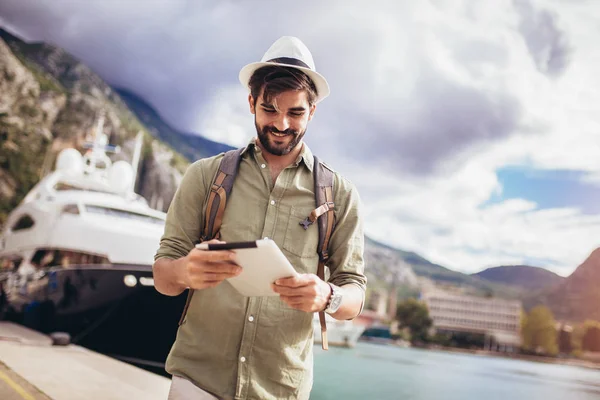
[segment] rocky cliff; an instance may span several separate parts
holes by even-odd
[[[137,185],[138,190],[155,208],[166,210],[188,163],[182,156],[152,137],[111,87],[86,66],[60,48],[42,43],[27,43],[0,29],[0,224],[37,181],[52,168],[57,153],[65,147],[81,148],[87,137],[93,130],[100,115],[105,115],[104,132],[108,135],[111,144],[120,145],[123,151],[114,156],[115,160],[121,159],[130,160],[135,136],[140,131],[144,133],[144,148]]]
[[[67,101],[67,95],[61,90],[48,90],[53,82],[38,77],[15,56],[5,42],[0,40],[0,204],[0,222],[2,222],[7,212],[17,205],[31,187],[39,178],[44,156],[53,143],[52,130],[57,118]]]

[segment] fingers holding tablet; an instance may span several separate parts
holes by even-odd
[[[234,252],[230,250],[226,250],[208,251],[195,248],[189,252],[184,265],[183,279],[187,286],[193,289],[202,289],[216,286],[225,280],[239,275],[242,271],[241,267],[235,263],[236,257]],[[212,240],[206,243],[223,243],[216,240]]]
[[[322,311],[326,306],[331,290],[329,285],[314,274],[301,274],[294,277],[278,279],[272,286],[273,290],[280,295],[281,299],[290,307],[296,309],[307,312]]]
[[[194,257],[212,260],[213,264],[222,263],[235,263],[241,265],[241,272],[237,275],[225,278],[238,292],[245,296],[278,296],[271,286],[277,279],[297,276],[298,274],[274,241],[269,239],[261,239],[253,241],[237,242],[208,241],[196,245],[196,253],[192,252]],[[215,253],[214,257],[210,257],[205,253]],[[210,279],[217,278],[213,275],[209,275]],[[216,272],[210,269],[210,273]]]

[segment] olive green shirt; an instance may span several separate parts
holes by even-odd
[[[313,381],[313,314],[289,308],[279,297],[243,297],[225,280],[217,287],[195,291],[187,313],[178,331],[176,340],[167,359],[166,368],[170,374],[182,376],[219,398],[232,399],[305,399],[309,397]],[[316,274],[319,259],[317,254],[318,228],[316,222],[306,230],[299,224],[315,209],[313,157],[306,144],[296,162],[282,171],[273,185],[269,167],[253,140],[243,153],[239,170],[224,215],[221,228],[221,239],[226,242],[255,240],[267,237],[274,240],[298,272]],[[200,239],[206,200],[223,154],[197,161],[188,168],[169,208],[164,233],[155,260],[163,257],[175,259],[185,256]],[[355,284],[364,290],[366,286],[363,257],[364,239],[359,196],[355,187],[338,173],[334,173],[334,195],[336,227],[330,239],[329,281],[337,285]]]

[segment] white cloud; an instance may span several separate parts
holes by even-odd
[[[240,147],[245,146],[248,142],[250,138],[256,134],[253,117],[249,110],[249,104],[247,100],[248,91],[238,84],[236,85],[225,85],[214,93],[213,97],[209,101],[198,113],[198,126],[205,137],[217,141],[224,142],[233,146]]]
[[[368,233],[375,238],[424,255],[433,262],[464,272],[475,272],[485,267],[514,264],[530,264],[541,265],[562,275],[567,275],[589,255],[590,251],[599,245],[600,216],[583,215],[576,209],[553,209],[539,210],[535,203],[520,199],[512,199],[484,208],[478,208],[495,186],[493,177],[481,179],[483,170],[478,170],[474,164],[471,171],[462,171],[444,180],[422,182],[418,189],[394,193],[378,202],[366,202]],[[381,188],[387,186],[388,182],[380,182]],[[482,188],[476,187],[481,182]]]
[[[581,178],[582,182],[588,184],[600,187],[600,171],[596,171],[596,172],[590,174],[583,177]]]
[[[600,217],[583,215],[576,209],[539,210],[534,202],[521,199],[513,199],[485,208],[480,207],[491,195],[502,190],[495,174],[498,168],[509,165],[527,165],[534,168],[581,170],[600,173],[600,128],[600,96],[589,88],[600,82],[593,72],[600,63],[593,62],[600,53],[586,39],[585,30],[579,27],[580,35],[571,35],[569,21],[562,23],[575,48],[571,63],[560,77],[548,77],[531,56],[524,40],[517,31],[514,10],[501,2],[492,8],[480,6],[456,13],[446,9],[442,12],[426,4],[408,16],[409,26],[382,20],[375,46],[368,58],[374,61],[361,78],[359,95],[350,96],[351,90],[339,88],[346,96],[346,104],[333,113],[325,107],[325,121],[313,123],[308,141],[328,155],[332,163],[349,176],[360,188],[366,208],[368,234],[376,238],[419,253],[435,262],[466,272],[474,272],[483,268],[503,264],[537,263],[563,275],[570,273],[600,242]],[[421,175],[395,169],[399,163],[388,158],[411,156],[399,146],[386,153],[388,142],[411,135],[410,126],[424,123],[419,108],[430,104],[416,105],[419,76],[428,65],[435,65],[435,75],[490,96],[509,94],[523,109],[519,120],[501,140],[473,142],[474,134],[468,132],[468,146],[458,148],[446,157],[436,158],[437,167],[434,174]],[[344,118],[351,109],[361,110],[362,115],[398,125],[397,130],[347,132],[337,129],[332,117]],[[355,163],[353,155],[340,150],[354,146],[363,152],[366,137],[374,147],[360,163]],[[236,121],[245,126],[249,120],[232,114],[222,119]],[[410,37],[421,46],[405,40],[407,30],[417,34]],[[436,149],[435,142],[423,145],[424,151]],[[464,107],[462,118],[472,117]],[[361,136],[357,145],[350,140]]]
[[[600,77],[600,51],[594,38],[599,34],[600,9],[590,2],[532,1],[433,0],[417,2],[391,0],[349,4],[341,1],[304,3],[293,10],[285,4],[180,1],[147,3],[142,11],[135,2],[40,2],[36,5],[9,0],[0,6],[0,12],[33,38],[46,37],[74,52],[117,85],[135,89],[178,126],[235,145],[243,145],[254,132],[253,119],[248,110],[245,91],[237,81],[237,73],[244,64],[258,60],[273,41],[282,34],[298,35],[311,48],[318,68],[329,80],[333,94],[319,106],[306,140],[320,156],[351,179],[360,189],[366,208],[368,234],[444,265],[471,273],[487,266],[535,261],[563,275],[573,270],[600,242],[599,216],[584,216],[576,209],[542,210],[526,199],[514,199],[486,208],[480,208],[492,194],[502,192],[495,170],[508,165],[523,165],[541,169],[565,169],[589,171],[588,181],[600,181]]]

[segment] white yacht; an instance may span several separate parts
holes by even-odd
[[[174,338],[177,322],[185,301],[184,297],[166,298],[154,290],[151,265],[164,229],[165,213],[150,208],[145,199],[134,192],[135,177],[141,150],[141,138],[139,134],[131,165],[124,161],[111,162],[108,153],[120,150],[108,144],[101,117],[98,122],[94,141],[88,145],[84,154],[73,148],[64,149],[58,155],[55,169],[41,180],[9,215],[0,238],[0,317],[18,322],[43,332],[64,331],[70,333],[74,342],[108,354],[148,361],[164,361]]]
[[[353,348],[366,328],[363,325],[357,324],[349,320],[337,320],[325,313],[326,320],[328,345],[332,346]],[[313,328],[314,344],[322,344],[320,321],[318,313],[315,313],[313,320]]]
[[[11,212],[5,224],[0,242],[0,255],[4,269],[10,266],[8,260],[33,269],[41,267],[40,261],[52,266],[85,263],[137,264],[144,265],[151,264],[164,227],[165,213],[149,208],[144,198],[133,192],[133,168],[123,160],[112,164],[106,153],[106,136],[102,133],[85,155],[81,156],[78,150],[72,148],[64,149],[58,156],[55,171],[44,178],[30,191],[20,205]]]

